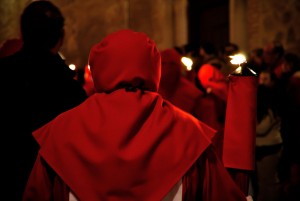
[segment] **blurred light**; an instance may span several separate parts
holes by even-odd
[[[254,75],[258,74],[256,72],[249,68],[249,69]]]
[[[237,68],[236,68],[235,72],[239,74],[242,72],[242,67],[240,66]]]
[[[241,63],[245,63],[246,61],[246,57],[242,54],[235,54],[237,55],[229,56],[231,59],[231,61],[229,61],[233,64],[237,64],[240,65]]]
[[[61,59],[65,60],[65,59],[64,55],[60,52],[58,52],[58,53],[61,58]]]
[[[76,66],[74,64],[70,64],[69,67],[70,69],[74,71],[75,69],[76,71]]]
[[[184,65],[188,71],[192,70],[192,67],[193,63],[192,59],[191,59],[187,57],[183,57],[182,56],[181,61]]]

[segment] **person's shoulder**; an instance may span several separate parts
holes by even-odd
[[[191,114],[178,107],[169,101],[168,100],[164,100],[164,107],[168,107],[169,113],[170,111],[177,120],[177,122],[181,122],[187,125],[189,124],[192,125],[192,124],[197,125],[199,120],[196,118]]]
[[[18,52],[14,54],[6,57],[0,58],[0,69],[2,76],[1,80],[5,78],[10,79],[16,76],[20,73],[22,73],[22,67],[24,68],[24,66],[22,66],[22,60],[23,60],[21,54]]]
[[[176,117],[177,121],[176,120],[177,125],[179,125],[187,131],[188,129],[190,133],[191,132],[202,133],[208,141],[212,141],[210,140],[215,136],[216,132],[216,130],[209,126],[205,123],[201,121],[191,114],[175,106],[170,103],[171,104],[173,108],[173,112]]]
[[[189,93],[193,94],[194,97],[203,96],[204,94],[194,83],[185,78],[182,78],[181,81],[182,85]]]
[[[21,54],[20,52],[17,52],[11,55],[6,56],[1,58],[0,59],[1,64],[4,63],[8,63],[6,64],[12,63],[20,58]]]

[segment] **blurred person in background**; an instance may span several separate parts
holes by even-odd
[[[289,201],[299,200],[300,190],[300,157],[298,157],[298,153],[300,153],[300,107],[300,59],[298,55],[293,53],[286,53],[283,57],[281,75],[277,83],[276,88],[278,96],[280,113],[282,119],[282,123],[281,130],[283,141],[283,150],[282,157],[280,163],[280,169],[279,174],[283,187],[282,191],[283,195],[282,200]]]
[[[277,78],[274,72],[271,72],[267,70],[265,70],[261,71],[258,75],[258,84],[260,85],[264,85],[268,87],[272,87],[271,88],[275,86],[277,82],[278,79]]]
[[[181,61],[181,56],[174,48],[166,49],[161,52],[161,56],[162,64],[161,77],[159,91],[163,98],[169,101],[176,106],[187,112],[191,114],[198,119],[202,121],[218,131],[213,140],[219,154],[221,155],[224,124],[223,123],[219,109],[218,100],[215,96],[203,92],[199,89],[190,81],[182,74],[184,67]]]
[[[205,93],[212,93],[225,103],[226,103],[227,99],[228,91],[228,81],[224,74],[219,70],[223,67],[224,63],[217,57],[217,53],[216,49],[213,44],[209,43],[204,43],[206,44],[201,45],[199,50],[199,54],[202,59],[202,63],[197,73],[197,79],[198,77],[200,87],[198,88],[204,88]]]
[[[272,72],[274,72],[278,79],[279,77],[280,79],[282,72],[282,68],[284,53],[285,55],[285,50],[283,46],[280,42],[274,41],[272,41],[264,46],[263,51],[263,63],[264,67],[263,68]]]
[[[282,152],[283,142],[281,135],[281,119],[278,112],[278,108],[274,99],[274,88],[272,84],[264,82],[260,82],[258,86],[257,93],[257,114],[256,137],[256,148],[255,152],[256,156],[256,165],[257,187],[257,201],[279,201],[279,195],[280,184],[278,174],[278,166],[280,157]],[[273,80],[269,81],[272,82]]]
[[[251,67],[251,69],[255,71],[257,75],[260,74],[261,71],[266,70],[263,65],[263,48],[256,48],[250,51],[250,52],[247,66]]]

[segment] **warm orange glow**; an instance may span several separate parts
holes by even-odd
[[[187,57],[183,57],[182,56],[181,61],[184,65],[188,71],[192,70],[192,67],[193,63],[192,59],[191,59]]]
[[[237,64],[240,65],[241,63],[245,63],[246,61],[246,57],[242,54],[235,54],[237,55],[229,56],[231,59],[231,61],[229,61],[233,64]]]

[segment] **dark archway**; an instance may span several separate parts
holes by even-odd
[[[216,45],[217,48],[220,48],[229,42],[229,0],[188,0],[188,43],[194,46],[197,46],[202,43],[206,42],[210,42]]]

